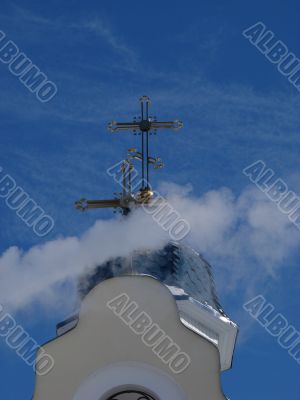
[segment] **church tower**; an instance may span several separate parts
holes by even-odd
[[[200,254],[180,242],[171,240],[160,250],[137,250],[127,257],[114,258],[99,266],[89,276],[82,276],[78,283],[79,306],[74,315],[57,325],[57,337],[42,347],[54,358],[54,367],[45,375],[37,375],[33,400],[226,400],[221,387],[220,378],[222,372],[231,368],[238,326],[225,314],[218,300],[213,279],[211,267]],[[141,150],[130,149],[127,157],[118,167],[122,177],[122,193],[112,200],[78,200],[74,206],[80,210],[111,207],[120,210],[124,217],[136,207],[162,207],[162,199],[157,199],[150,185],[149,174],[150,167],[159,168],[163,166],[161,159],[149,156],[149,135],[160,129],[180,129],[184,125],[179,121],[160,122],[148,115],[150,100],[145,95],[140,99],[141,117],[129,123],[111,122],[108,128],[113,132],[132,130],[141,136]],[[141,178],[138,189],[134,188],[133,181],[135,170],[134,161],[141,162]]]

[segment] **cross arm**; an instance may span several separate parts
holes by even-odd
[[[109,123],[108,124],[108,128],[112,133],[124,130],[139,130],[140,126],[138,122],[119,122],[113,121]]]
[[[119,122],[113,121],[108,124],[108,129],[113,133],[126,130],[141,131],[147,131],[161,129],[169,129],[178,130],[183,127],[183,123],[179,120],[171,121],[160,121],[144,120],[139,122],[133,121],[135,122]]]
[[[155,121],[151,122],[151,129],[169,129],[178,130],[182,128],[183,127],[183,123],[181,121],[177,120],[173,121],[164,121],[158,122],[160,121]]]
[[[86,211],[87,209],[108,208],[116,208],[121,207],[121,203],[119,199],[103,200],[91,200],[81,199],[78,201],[76,201],[74,205],[76,209],[80,210],[81,211]]]

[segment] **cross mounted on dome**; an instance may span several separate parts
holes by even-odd
[[[157,121],[156,117],[149,116],[149,106],[152,104],[148,96],[143,96],[139,99],[141,110],[141,116],[137,118],[135,117],[132,122],[121,122],[113,121],[108,124],[108,128],[111,133],[116,133],[124,131],[133,131],[134,135],[141,135],[141,152],[134,148],[129,149],[127,159],[123,160],[119,170],[122,174],[122,192],[116,198],[108,200],[90,200],[82,199],[75,202],[75,208],[81,211],[94,208],[119,208],[125,216],[133,205],[149,204],[153,197],[153,193],[150,188],[149,175],[149,168],[151,165],[155,168],[162,168],[163,164],[161,158],[156,158],[149,156],[149,135],[156,134],[159,129],[167,129],[178,130],[183,127],[183,123],[179,120],[171,121]],[[137,192],[132,193],[132,174],[134,171],[133,161],[137,160],[141,162],[141,186]]]

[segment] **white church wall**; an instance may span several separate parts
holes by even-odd
[[[186,399],[199,400],[225,400],[220,384],[220,359],[218,347],[189,329],[182,324],[174,297],[166,287],[155,279],[146,276],[114,277],[102,282],[91,291],[83,301],[77,326],[68,332],[45,345],[45,350],[55,359],[55,367],[45,376],[37,377],[34,396],[34,400],[88,400],[106,400],[112,393],[114,381],[116,389],[138,385],[161,400],[182,400]],[[152,324],[156,324],[191,361],[179,372],[171,369],[167,351],[160,358],[154,348],[145,344],[140,334],[135,333],[128,322],[143,312],[150,316]],[[138,307],[131,313],[124,313],[123,318],[126,323],[106,304],[124,293]]]

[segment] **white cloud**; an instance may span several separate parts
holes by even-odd
[[[279,270],[286,266],[285,262],[296,252],[300,242],[300,232],[289,220],[287,216],[282,214],[275,205],[262,193],[257,189],[249,186],[236,198],[228,188],[208,192],[200,198],[194,198],[190,195],[184,194],[180,187],[176,195],[173,187],[170,199],[173,206],[191,224],[191,232],[186,239],[190,244],[205,255],[207,259],[213,263],[218,274],[226,278],[226,285],[220,288],[223,292],[237,288],[240,284],[251,289],[254,284],[268,277],[276,277]]]
[[[85,270],[89,270],[115,256],[126,256],[137,248],[158,248],[166,242],[167,238],[164,232],[147,216],[138,212],[125,220],[115,219],[104,221],[98,221],[86,232],[80,237],[74,237],[60,238],[46,243],[40,246],[35,246],[25,252],[16,247],[11,247],[0,257],[0,303],[9,305],[13,307],[21,307],[40,297],[43,303],[49,293],[50,295],[54,285],[66,279],[74,279]],[[57,301],[62,300],[63,294],[57,292]]]
[[[236,198],[229,189],[224,188],[206,193],[200,199],[192,196],[190,187],[182,187],[172,184],[164,184],[161,189],[167,196],[172,205],[191,224],[191,231],[185,241],[194,246],[196,250],[203,252],[209,261],[214,261],[217,273],[226,276],[226,286],[219,289],[225,291],[238,286],[248,288],[257,280],[276,275],[277,270],[283,267],[283,261],[289,257],[299,245],[300,233],[278,209],[262,194],[255,189],[249,188]],[[14,308],[23,307],[40,298],[42,304],[63,301],[64,293],[58,290],[56,285],[67,279],[75,280],[77,276],[114,257],[129,255],[133,250],[161,248],[170,239],[161,227],[141,210],[137,210],[128,217],[96,222],[91,228],[80,237],[59,238],[40,246],[35,246],[25,252],[15,247],[10,248],[0,257],[0,302]]]

